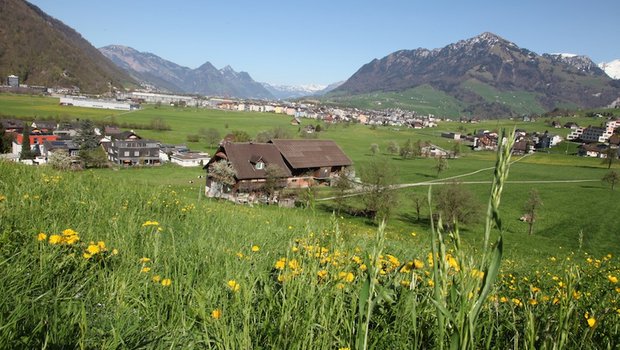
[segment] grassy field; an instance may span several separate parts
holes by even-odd
[[[466,319],[463,311],[472,306],[487,278],[479,279],[483,253],[484,220],[460,228],[461,246],[445,236],[445,251],[433,259],[431,239],[437,235],[429,226],[428,208],[422,209],[422,221],[416,219],[411,198],[428,194],[428,183],[457,177],[484,207],[489,199],[495,153],[465,151],[460,159],[448,160],[449,168],[437,176],[434,159],[404,159],[385,153],[389,141],[428,140],[449,149],[452,141],[440,137],[441,131],[455,131],[460,125],[470,129],[512,127],[543,131],[547,124],[540,120],[534,123],[488,121],[478,124],[443,123],[436,129],[413,130],[345,125],[331,125],[319,137],[335,140],[360,169],[377,158],[386,157],[398,183],[417,185],[399,190],[399,202],[384,231],[373,222],[344,214],[333,215],[333,203],[316,201],[312,206],[288,209],[265,206],[246,207],[203,198],[204,171],[167,165],[155,168],[107,169],[59,173],[45,167],[30,167],[0,162],[0,299],[0,348],[212,348],[216,349],[265,348],[357,349],[366,348],[436,348],[469,334],[472,348],[614,348],[620,344],[620,283],[619,195],[599,180],[608,170],[599,160],[579,158],[559,151],[513,159],[500,208],[503,225],[503,261],[473,330],[459,332]],[[59,106],[50,98],[0,95],[2,114],[30,117],[86,118],[148,124],[152,118],[162,118],[173,128],[169,131],[138,130],[139,134],[169,143],[184,143],[187,135],[212,126],[223,134],[240,129],[252,135],[276,127],[287,128],[293,135],[298,132],[286,116],[163,107],[124,113]],[[530,189],[538,189],[542,200],[534,235],[527,235],[527,224],[519,221]],[[371,156],[370,143],[378,143],[380,154]],[[192,148],[213,151],[201,143],[189,144]],[[569,118],[583,124],[593,119]],[[351,197],[350,206],[360,202]]]

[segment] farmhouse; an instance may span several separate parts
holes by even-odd
[[[304,188],[315,184],[330,185],[332,179],[340,175],[344,170],[352,165],[352,161],[345,155],[335,142],[328,140],[273,140],[268,143],[238,143],[226,142],[222,143],[211,160],[203,167],[207,172],[206,194],[210,197],[222,197],[234,199],[241,194],[248,194],[251,200],[264,194],[266,185],[277,188]],[[230,183],[225,183],[217,173],[215,164],[218,163],[229,165],[235,176]]]

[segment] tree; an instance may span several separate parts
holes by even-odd
[[[263,187],[269,198],[272,198],[277,190],[285,187],[286,183],[282,181],[283,175],[283,171],[279,166],[275,165],[267,165],[265,169],[265,182]]]
[[[458,158],[460,155],[462,151],[461,145],[462,147],[462,145],[460,141],[456,141],[458,142],[455,142],[452,148],[452,154],[454,158]]]
[[[400,156],[404,159],[409,159],[414,157],[415,156],[414,152],[415,154],[414,144],[411,139],[408,139],[405,143],[400,149]]]
[[[226,186],[233,186],[236,182],[236,173],[234,169],[230,163],[227,160],[223,159],[213,163],[209,166],[208,171],[208,175],[211,179],[211,188],[209,191],[210,195],[212,193],[216,196],[220,196],[226,192]]]
[[[400,147],[397,142],[392,140],[393,141],[389,141],[387,148],[387,152],[391,154],[399,154],[400,150]]]
[[[412,199],[414,207],[416,211],[416,215],[417,217],[416,219],[419,223],[421,216],[421,210],[425,203],[426,203],[426,199],[424,196],[417,194],[413,194]]]
[[[234,137],[234,141],[237,142],[249,142],[251,139],[250,135],[247,132],[239,130],[233,130],[232,133]]]
[[[333,181],[332,187],[335,191],[335,195],[334,200],[336,204],[336,209],[338,213],[343,209],[346,200],[345,196],[346,192],[352,188],[349,171],[343,170],[337,178]]]
[[[613,163],[614,163],[618,156],[618,152],[619,152],[617,148],[613,148],[609,146],[608,146],[606,151],[605,152],[606,158],[603,159],[602,164],[606,164],[608,169],[610,169]]]
[[[151,119],[150,124],[150,129],[153,130],[160,131],[171,130],[171,128],[163,119],[158,117],[159,118],[155,118]]]
[[[436,159],[436,163],[434,167],[433,167],[437,172],[437,177],[439,177],[440,173],[449,168],[448,162],[446,158],[442,157],[440,157]]]
[[[380,152],[378,144],[374,143],[370,145],[370,149],[371,153],[373,156]]]
[[[534,224],[536,218],[537,210],[543,204],[538,191],[535,189],[531,189],[529,193],[529,197],[527,201],[524,206],[524,210],[526,211],[526,216],[529,227],[528,232],[529,236],[533,234]]]
[[[453,182],[439,188],[433,197],[436,209],[440,216],[444,219],[444,223],[448,229],[452,229],[454,224],[468,224],[473,222],[479,217],[480,209],[480,205],[476,200],[473,194],[461,184],[457,182]]]
[[[11,153],[12,143],[14,139],[13,133],[7,133],[2,125],[0,123],[0,153]]]
[[[105,152],[102,147],[98,147],[94,149],[87,149],[79,151],[79,157],[84,168],[103,168],[108,166],[108,161],[107,156]]]
[[[96,135],[93,122],[87,119],[80,122],[80,125],[77,131],[77,133],[73,138],[74,143],[80,148],[80,151],[85,150],[91,150],[95,149],[99,147],[99,137]]]
[[[397,205],[398,197],[397,192],[389,188],[395,183],[396,175],[396,169],[384,158],[377,157],[365,166],[361,168],[361,177],[363,184],[363,189],[364,193],[362,201],[365,207],[365,211],[372,216],[373,220],[386,220]]]
[[[56,151],[52,152],[48,160],[48,165],[57,170],[68,170],[72,168],[73,160],[66,150],[61,149]]]
[[[24,123],[24,125],[22,135],[22,149],[20,155],[20,160],[33,159],[34,155],[31,149],[30,138],[30,126],[26,123]]]
[[[209,128],[207,129],[202,129],[201,128],[199,132],[201,136],[210,147],[213,147],[218,144],[221,139],[221,138],[220,134],[218,130],[214,128]]]
[[[620,183],[620,174],[614,170],[611,171],[607,173],[606,173],[602,179],[602,181],[607,183],[611,185],[611,190],[613,191],[615,186],[619,181]]]

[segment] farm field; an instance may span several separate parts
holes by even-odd
[[[459,124],[445,123],[434,129],[412,130],[333,125],[319,136],[335,140],[360,168],[386,157],[399,184],[413,184],[398,191],[400,199],[381,236],[375,223],[363,218],[333,213],[333,202],[317,200],[312,206],[287,209],[266,206],[246,207],[203,198],[204,171],[173,166],[58,173],[46,167],[35,168],[0,162],[0,267],[0,293],[6,296],[0,303],[0,348],[112,348],[123,347],[150,348],[190,347],[203,348],[358,348],[362,301],[369,272],[367,257],[380,249],[377,292],[369,330],[371,348],[437,347],[441,340],[433,298],[433,271],[428,207],[422,210],[422,221],[416,219],[411,196],[427,196],[429,183],[457,177],[485,208],[488,200],[496,154],[464,150],[461,158],[448,161],[450,167],[437,176],[434,159],[405,159],[384,153],[389,141],[428,140],[448,148],[452,143],[440,137],[440,131],[455,130]],[[514,157],[500,206],[503,223],[503,255],[501,270],[475,330],[476,348],[534,347],[586,348],[615,347],[620,343],[620,284],[619,193],[599,181],[608,170],[599,160],[580,158],[560,153]],[[184,142],[187,135],[202,127],[246,131],[251,135],[279,126],[298,133],[284,116],[161,107],[120,115],[115,112],[70,108],[66,116],[102,120],[112,117],[145,124],[157,116],[171,125],[171,132],[138,131],[140,135],[171,143],[186,143],[192,148],[213,151],[204,145]],[[459,263],[442,263],[455,286],[471,282],[467,275],[480,257],[484,228],[484,217],[476,223],[461,227],[462,250],[447,246]],[[20,97],[14,100],[0,94],[2,113],[28,117],[28,108],[19,105],[31,99],[37,116],[52,116],[65,110],[46,99]],[[542,200],[534,235],[528,235],[526,223],[518,221],[531,188],[538,189]],[[492,121],[475,126],[490,128],[513,127],[512,123]],[[373,157],[369,144],[377,143],[382,151]],[[321,188],[318,198],[329,196],[329,191]],[[434,184],[433,193],[443,184]]]

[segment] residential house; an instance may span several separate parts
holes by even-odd
[[[160,165],[159,151],[160,147],[158,141],[143,139],[132,131],[126,131],[121,133],[112,135],[110,142],[102,142],[102,145],[107,155],[109,160],[115,164],[127,166],[138,165]]]
[[[421,154],[426,157],[441,158],[450,156],[450,152],[437,146],[433,144],[427,144],[421,147]]]
[[[206,194],[210,197],[217,197],[236,198],[241,194],[249,197],[248,201],[261,197],[269,177],[268,168],[276,168],[277,188],[304,188],[316,183],[330,185],[332,179],[342,175],[343,170],[352,165],[351,161],[332,140],[273,140],[268,143],[237,143],[225,142],[221,144],[212,159],[203,167],[207,172]],[[213,173],[212,168],[215,163],[223,160],[227,161],[235,172],[234,184],[228,185],[221,183]]]
[[[62,140],[58,139],[58,140],[51,141],[47,140],[42,143],[41,148],[41,155],[49,159],[52,153],[57,151],[62,150],[66,151],[68,155],[73,156],[78,156],[80,148],[73,140]]]
[[[170,155],[170,162],[177,164],[183,167],[190,167],[203,166],[209,162],[210,158],[209,154],[205,153],[197,152],[180,152]]]
[[[40,133],[34,134],[31,133],[29,136],[30,146],[31,150],[35,152],[35,155],[40,152],[39,144],[40,146],[46,141],[54,141],[58,139],[58,135],[48,134],[44,134]],[[23,135],[21,134],[15,134],[14,140],[12,144],[12,154],[20,155],[22,151]]]
[[[584,143],[578,147],[578,155],[581,156],[600,158],[607,158],[607,152],[608,146],[604,144],[588,144]]]

